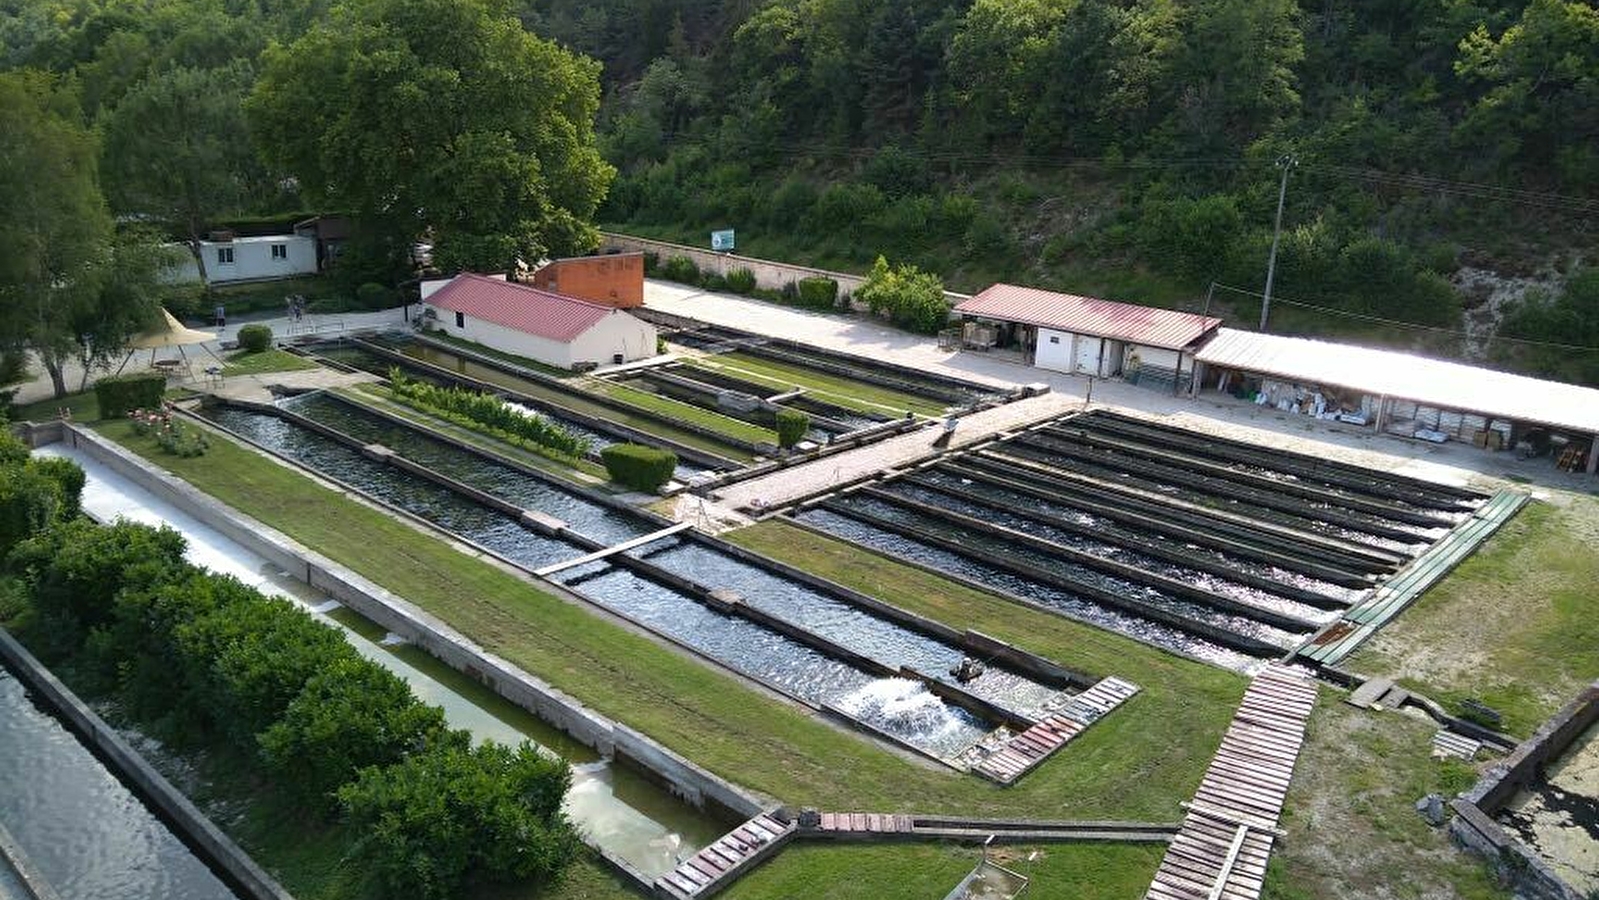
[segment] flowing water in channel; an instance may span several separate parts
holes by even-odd
[[[560,573],[559,579],[602,605],[633,618],[737,670],[774,683],[810,702],[839,704],[874,680],[866,673],[750,620],[717,612],[674,589],[602,562]],[[271,415],[224,407],[206,413],[220,424],[321,472],[390,502],[530,569],[584,555],[585,548],[531,531],[512,518],[434,484],[369,459],[356,450]],[[522,506],[557,516],[585,535],[614,544],[655,530],[655,524],[567,492],[517,470],[494,463],[335,401],[307,396],[286,405],[361,439],[381,442],[416,462]],[[928,694],[943,718],[930,728],[925,716],[912,720],[886,715],[862,720],[920,748],[940,755],[955,752],[981,738],[989,726],[969,713]],[[786,580],[714,553],[681,573],[708,588],[740,583],[747,598],[785,591]],[[867,615],[849,621],[850,629],[831,636],[848,647],[855,641],[888,641],[921,654],[937,643]],[[1043,687],[1016,684],[1023,703]],[[817,605],[842,604],[810,592],[805,599]],[[997,690],[1006,683],[1001,672],[990,682]],[[949,657],[958,661],[959,653],[945,647]],[[881,660],[898,667],[898,658]]]
[[[62,724],[35,704],[17,679],[0,667],[0,819],[43,878],[64,900],[232,900],[236,896],[187,847]]]
[[[590,749],[417,648],[389,638],[381,628],[290,577],[270,563],[80,453],[58,444],[38,452],[72,458],[90,475],[84,494],[84,510],[103,520],[122,518],[175,528],[187,538],[189,560],[297,603],[340,631],[359,652],[403,678],[423,702],[443,707],[450,726],[467,730],[479,741],[493,740],[513,745],[527,740],[573,765],[573,784],[564,804],[568,816],[593,842],[651,877],[666,873],[682,859],[721,836],[733,824],[687,806],[631,768],[611,766]]]

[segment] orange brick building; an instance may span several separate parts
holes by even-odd
[[[530,278],[533,288],[619,308],[632,308],[643,306],[644,256],[641,252],[557,259],[550,261],[533,273]]]

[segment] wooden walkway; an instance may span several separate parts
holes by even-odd
[[[1328,665],[1340,662],[1450,572],[1523,507],[1530,499],[1526,493],[1508,490],[1499,492],[1464,521],[1374,591],[1367,599],[1346,611],[1340,619],[1313,636],[1296,651],[1298,656]]]
[[[611,556],[670,536],[693,526],[688,522],[681,522],[653,532],[583,555],[536,569],[533,573],[541,577],[546,577],[561,571],[604,559]]]
[[[1117,821],[996,819],[878,813],[823,813],[817,826],[800,826],[797,836],[804,838],[874,841],[902,840],[980,843],[995,841],[1012,844],[1093,841],[1127,843],[1169,843],[1177,832],[1177,824]]]
[[[1104,679],[1082,692],[1071,697],[1064,709],[1050,714],[1030,728],[1010,739],[1003,747],[973,767],[977,773],[1001,785],[1009,785],[1042,762],[1093,723],[1139,692],[1138,686],[1114,676]]]
[[[656,880],[656,890],[666,896],[680,900],[708,897],[729,885],[738,877],[772,854],[794,836],[796,826],[792,823],[785,823],[763,812],[699,851],[672,871]]]
[[[1313,679],[1281,666],[1268,666],[1253,679],[1229,728],[1146,895],[1146,900],[1256,900],[1260,894],[1273,841],[1282,833],[1276,827],[1318,690]]]

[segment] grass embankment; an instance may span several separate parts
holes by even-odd
[[[308,370],[318,368],[318,363],[277,348],[270,348],[259,352],[237,351],[226,357],[222,375],[227,376],[264,374],[279,372]]]
[[[1412,806],[1416,800],[1434,791],[1448,797],[1474,784],[1477,774],[1464,762],[1431,759],[1430,739],[1437,726],[1427,721],[1394,712],[1363,712],[1343,703],[1341,693],[1324,688],[1297,765],[1282,824],[1288,836],[1279,842],[1268,872],[1264,900],[1487,900],[1510,897],[1475,859],[1457,850],[1443,829],[1431,828]]]
[[[787,900],[802,897],[812,900],[923,900],[944,896],[979,862],[981,852],[977,848],[920,844],[836,846],[824,844],[798,844],[785,849],[782,854],[733,885],[724,896],[732,900]],[[989,854],[994,861],[1033,879],[1024,897],[1051,898],[1102,898],[1106,900],[1138,900],[1144,893],[1165,848],[1142,845],[1116,845],[1060,844],[1041,847],[996,847]]]
[[[379,410],[451,436],[462,441],[516,460],[534,468],[564,477],[585,481],[596,479],[608,484],[608,475],[603,466],[586,459],[561,460],[508,443],[484,431],[440,419],[395,400],[391,389],[385,385],[368,382],[349,388],[334,388],[332,392],[353,402]]]
[[[1524,737],[1599,674],[1599,618],[1593,614],[1594,590],[1599,581],[1599,498],[1563,493],[1549,502],[1533,502],[1499,530],[1485,545],[1352,657],[1346,667],[1359,673],[1391,677],[1448,705],[1473,696],[1502,712],[1506,731]]]
[[[752,381],[770,385],[777,391],[805,388],[809,396],[851,409],[900,417],[909,412],[927,416],[939,416],[947,407],[939,401],[853,379],[736,352],[693,360],[693,365]]]
[[[1172,820],[1198,780],[1242,690],[1242,681],[1230,674],[1164,654],[1141,644],[940,582],[926,585],[924,607],[937,602],[951,623],[992,633],[1091,673],[1124,675],[1142,684],[1146,691],[1013,788],[1000,790],[975,777],[911,763],[853,734],[818,721],[805,710],[773,700],[738,681],[563,601],[370,507],[337,494],[230,441],[218,440],[206,456],[192,460],[166,456],[119,421],[101,426],[104,432],[212,495],[352,568],[451,623],[471,639],[596,708],[739,783],[793,803],[836,809],[871,809],[1068,818],[1136,818]],[[845,570],[871,565],[895,592],[880,592],[894,600],[916,572],[883,568],[857,553],[836,560]]]
[[[571,378],[575,373],[571,370],[561,368],[526,357],[503,351],[441,331],[430,331],[425,335],[430,339],[531,370],[558,378]]]
[[[669,419],[695,425],[748,444],[777,443],[777,436],[775,431],[697,406],[645,391],[594,378],[588,385],[588,389],[636,408],[665,416]]]

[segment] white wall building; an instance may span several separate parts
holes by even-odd
[[[262,236],[236,237],[226,241],[200,241],[200,250],[205,262],[207,280],[212,284],[270,280],[316,274],[318,270],[316,239],[308,235],[292,234]],[[169,273],[168,280],[175,283],[200,281],[200,276],[193,255],[181,244],[185,253],[185,259]]]
[[[658,336],[654,326],[618,309],[509,282],[503,278],[464,273],[446,281],[425,282],[421,287],[424,321],[430,329],[554,366],[568,369],[583,363],[605,365],[655,356]]]

